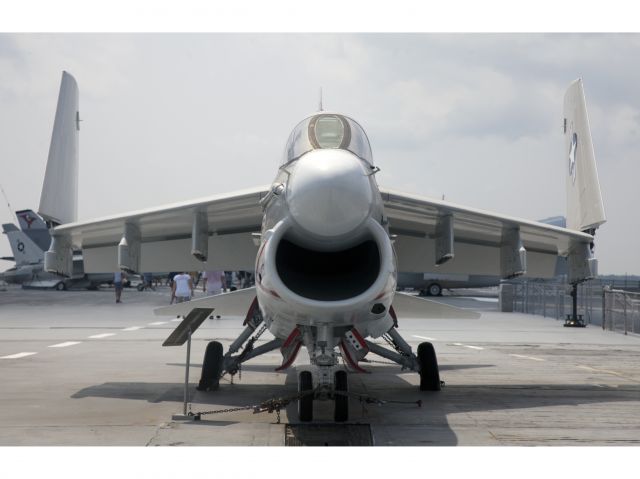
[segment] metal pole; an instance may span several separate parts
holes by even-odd
[[[191,328],[189,328],[188,331],[187,347],[186,360],[185,376],[184,397],[183,413],[186,417],[187,413],[188,394],[189,374],[190,361],[191,341]]]
[[[602,289],[602,329],[605,330],[606,320],[606,302],[607,286],[605,285]]]
[[[628,328],[627,321],[627,295],[626,291],[623,295],[624,307],[624,334],[627,335]],[[625,282],[626,284],[626,279]]]

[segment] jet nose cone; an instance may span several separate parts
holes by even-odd
[[[330,238],[346,235],[362,225],[370,213],[373,196],[370,180],[360,159],[347,151],[327,149],[309,152],[297,160],[288,183],[287,200],[292,217],[298,225],[316,236]]]

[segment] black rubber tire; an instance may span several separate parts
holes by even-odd
[[[217,390],[219,387],[219,380],[222,372],[223,362],[223,346],[218,341],[212,341],[208,343],[205,353],[202,368],[201,378],[197,389],[201,391],[208,391]]]
[[[141,283],[136,286],[137,291],[142,292],[144,289],[144,284]]]
[[[300,422],[309,422],[313,420],[313,394],[309,394],[298,399],[298,414]],[[313,390],[313,380],[311,372],[307,371],[302,371],[299,376],[298,385],[298,389],[299,393]]]
[[[334,418],[335,422],[344,422],[348,420],[349,408],[349,397],[341,394],[335,394],[335,401]],[[337,371],[335,374],[335,388],[336,392],[348,393],[348,376],[346,371]]]
[[[433,283],[428,286],[427,292],[429,296],[441,296],[442,292],[442,287],[437,283]]]
[[[60,281],[60,282],[56,284],[55,289],[58,291],[62,291],[66,290],[66,286],[64,282],[62,281]]]
[[[435,350],[431,342],[423,342],[418,346],[417,355],[420,366],[420,391],[437,391],[441,390],[441,386],[438,365]]]

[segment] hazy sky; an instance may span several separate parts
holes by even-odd
[[[323,88],[325,109],[342,112],[361,122],[370,137],[380,185],[472,206],[531,220],[565,213],[564,185],[566,165],[561,128],[563,92],[576,77],[583,78],[608,222],[597,232],[596,249],[601,273],[640,273],[640,228],[636,206],[639,202],[640,96],[640,34],[211,34],[0,34],[0,181],[14,209],[38,208],[62,69],[74,74],[81,93],[79,220],[267,184],[274,178],[290,129],[318,107],[319,87]],[[0,221],[15,221],[1,197]],[[0,256],[11,255],[6,238],[1,238]]]

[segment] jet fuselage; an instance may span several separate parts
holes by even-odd
[[[286,339],[296,327],[303,327],[307,335],[304,342],[312,350],[318,342],[329,348],[336,346],[345,332],[355,327],[362,336],[381,336],[392,326],[393,321],[389,313],[396,285],[396,261],[384,217],[382,200],[375,178],[376,168],[372,165],[368,141],[361,127],[351,119],[336,114],[320,113],[303,121],[293,132],[286,150],[287,154],[269,193],[263,202],[264,212],[260,246],[256,261],[256,281],[258,302],[269,330],[278,338]],[[354,141],[360,149],[353,147]]]

